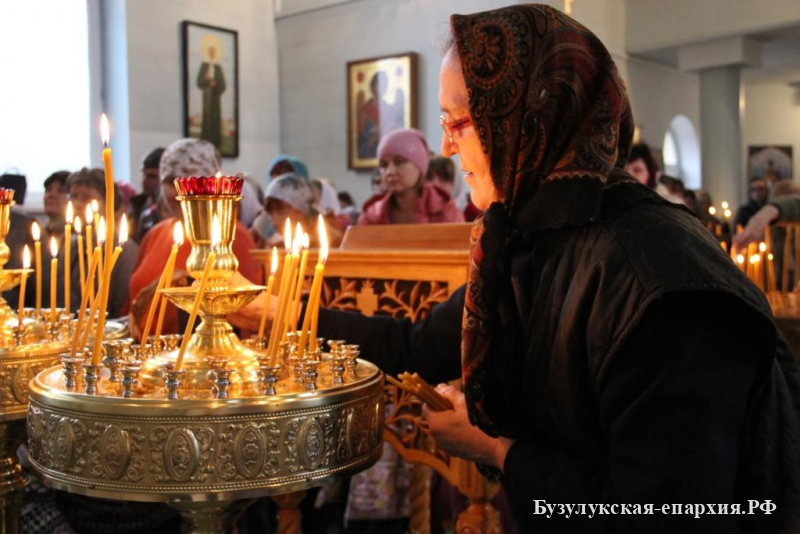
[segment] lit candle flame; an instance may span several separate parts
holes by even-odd
[[[50,240],[49,246],[52,258],[57,258],[58,254],[58,243],[55,237],[53,236]]]
[[[119,230],[119,237],[118,241],[120,247],[128,240],[129,236],[129,231],[128,226],[127,217],[124,213],[121,218]]]
[[[215,213],[212,220],[211,237],[211,245],[212,249],[216,248],[222,241],[221,228],[218,217]]]
[[[724,215],[726,218],[730,218],[732,213],[730,209],[725,209],[724,211]]]
[[[727,210],[729,207],[729,203],[727,201],[723,201],[721,204],[721,207],[724,209],[722,210]]]
[[[278,269],[279,260],[278,256],[277,247],[273,246],[272,253],[270,275],[274,276]]]
[[[173,238],[174,244],[180,247],[184,242],[184,234],[182,225],[181,221],[177,221],[173,228]]]
[[[94,215],[94,211],[92,208],[91,204],[87,204],[85,210],[85,216],[86,224],[89,225],[93,224]]]
[[[32,236],[35,241],[39,241],[41,238],[41,231],[38,222],[34,221],[32,224],[31,230]]]
[[[218,171],[215,176],[217,178],[221,178],[222,176],[222,175],[221,171]]]
[[[67,223],[68,223],[74,219],[74,210],[72,201],[69,201],[67,205],[66,212],[66,219]]]
[[[743,264],[745,260],[743,255],[739,254],[738,256],[737,254],[737,263],[742,264]]]
[[[108,147],[110,135],[110,128],[108,120],[104,112],[101,117],[100,125],[101,131],[101,136],[104,148]]]
[[[766,252],[767,248],[766,244],[765,242],[761,242],[758,247],[759,251],[763,253]]]
[[[98,223],[97,228],[97,245],[104,243],[106,234],[106,227],[105,218],[101,216]]]
[[[306,250],[310,248],[310,235],[304,232],[303,235],[303,240],[302,247]]]
[[[767,256],[767,257],[769,261],[773,261],[774,257],[772,253],[769,253]]]
[[[94,215],[94,213],[98,213],[100,212],[99,207],[99,203],[96,199],[92,199],[90,204],[92,208],[93,212]]]
[[[73,226],[78,235],[81,235],[82,231],[82,223],[80,218],[75,216]]]
[[[712,207],[709,207],[708,211],[711,216],[713,216],[715,215],[717,210],[716,209],[714,206],[710,206]]]
[[[28,245],[25,245],[23,251],[23,259],[22,261],[23,269],[30,269],[31,263],[31,253],[29,248]]]
[[[284,244],[285,252],[289,253],[292,247],[292,228],[291,221],[288,217],[285,222],[285,226],[283,234],[284,240]]]
[[[294,239],[292,245],[292,254],[299,255],[302,243],[303,243],[302,235],[303,233],[302,227],[298,221],[295,228]]]
[[[757,254],[756,254],[750,257],[750,263],[753,264],[760,262],[760,256]]]
[[[324,221],[322,215],[319,215],[318,220],[318,232],[320,243],[320,251],[318,263],[323,264],[326,262],[328,255],[329,251],[329,247],[328,238]]]

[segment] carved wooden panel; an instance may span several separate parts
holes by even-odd
[[[395,280],[368,278],[337,278],[329,277],[324,279],[322,301],[324,307],[350,311],[359,311],[368,317],[376,314],[387,315],[397,318],[409,318],[412,322],[416,322],[428,314],[433,306],[446,300],[449,295],[447,282],[441,281],[415,280]]]

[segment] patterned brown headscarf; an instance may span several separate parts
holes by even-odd
[[[493,182],[503,196],[503,203],[494,203],[473,227],[471,262],[463,324],[462,367],[466,398],[471,421],[489,434],[514,437],[516,431],[503,421],[511,408],[506,385],[499,383],[496,360],[511,358],[509,352],[522,350],[510,316],[515,313],[510,299],[509,246],[516,237],[542,229],[588,224],[598,212],[603,189],[608,182],[625,179],[624,167],[633,134],[633,123],[627,94],[611,56],[595,34],[561,12],[544,5],[518,5],[471,15],[453,15],[450,21],[469,96],[470,115],[485,153],[489,155]]]

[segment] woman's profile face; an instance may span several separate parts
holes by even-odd
[[[400,156],[389,154],[380,159],[379,166],[383,182],[387,190],[393,193],[401,193],[416,188],[421,180],[421,174],[418,168],[408,160]]]
[[[639,159],[626,163],[625,170],[629,173],[641,183],[648,186],[649,176],[649,171],[643,159]]]
[[[469,125],[454,133],[452,143],[447,135],[443,135],[441,152],[446,158],[458,154],[465,181],[471,188],[472,201],[480,210],[485,210],[494,202],[501,201],[501,195],[494,185],[491,174],[489,156],[483,152],[480,141],[473,125]],[[445,56],[440,71],[440,79],[439,102],[447,122],[455,122],[469,116],[468,94],[460,63],[454,47]]]

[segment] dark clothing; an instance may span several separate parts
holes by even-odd
[[[505,484],[521,532],[608,532],[776,532],[800,524],[800,434],[798,366],[771,318],[768,304],[704,229],[685,209],[669,205],[640,185],[619,184],[605,189],[598,216],[587,226],[537,230],[517,237],[510,271],[520,327],[506,336],[521,339],[520,348],[502,361],[487,362],[492,384],[503,385],[486,391],[487,412],[517,434],[504,466]],[[462,290],[419,323],[321,311],[320,335],[362,344],[362,354],[390,373],[411,370],[434,382],[459,377]],[[534,514],[536,498],[552,504],[583,503],[724,504],[771,500],[778,505],[774,514],[738,515],[622,515],[547,517]],[[504,414],[496,407],[511,406]]]
[[[26,214],[11,208],[9,230],[5,240],[9,250],[9,258],[3,269],[22,269],[24,245],[28,244],[33,264],[34,241],[31,235],[32,218]],[[26,306],[33,307],[35,299],[35,272],[28,276],[26,288]],[[3,293],[3,297],[12,309],[16,310],[18,306],[19,294],[19,285]]]
[[[745,205],[741,206],[737,212],[734,223],[734,229],[738,226],[745,227],[752,216],[756,214],[766,203],[758,203],[752,200]]]

